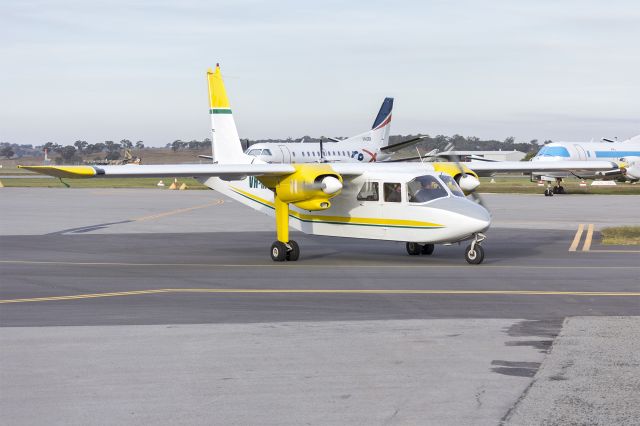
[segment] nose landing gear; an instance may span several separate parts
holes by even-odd
[[[474,238],[470,245],[466,248],[465,253],[465,260],[470,264],[479,264],[483,262],[485,254],[484,255],[484,250],[480,243],[486,239],[485,235],[481,233],[474,234]]]

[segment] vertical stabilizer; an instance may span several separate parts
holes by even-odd
[[[341,142],[354,142],[359,143],[372,149],[379,150],[380,148],[388,145],[393,104],[394,99],[387,97],[384,100],[377,115],[371,130],[344,140]]]
[[[211,118],[211,134],[213,157],[214,162],[223,163],[233,163],[238,164],[248,162],[242,148],[226,92],[219,65],[217,64],[214,72],[210,68],[207,73],[209,97],[209,111]]]

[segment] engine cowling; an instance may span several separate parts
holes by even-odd
[[[625,172],[624,173],[627,177],[632,179],[633,180],[639,180],[640,178],[640,163],[636,163],[634,164],[629,166],[625,168]]]
[[[640,157],[626,157],[621,159],[623,163],[619,163],[623,175],[632,180],[640,180]]]
[[[339,194],[342,189],[342,178],[328,164],[298,164],[294,166],[296,170],[293,174],[282,177],[259,177],[260,181],[269,188],[273,189],[280,200],[294,205],[305,210],[315,211],[328,209],[331,205],[330,199]]]
[[[449,163],[433,163],[434,170],[448,174],[455,179],[463,191],[467,195],[475,190],[480,184],[480,182],[477,174],[463,164]]]

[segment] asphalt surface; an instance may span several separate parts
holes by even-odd
[[[273,220],[209,191],[4,189],[0,190],[0,347],[0,409],[15,424],[185,423],[196,424],[498,424],[517,412],[538,369],[567,316],[640,316],[640,253],[637,248],[600,246],[598,231],[603,226],[638,223],[640,197],[582,196],[557,197],[485,195],[495,220],[487,234],[485,263],[474,267],[463,260],[463,246],[438,246],[432,256],[408,256],[402,243],[291,235],[302,247],[301,261],[275,265],[267,255],[273,236]],[[596,336],[587,351],[607,342]],[[26,405],[40,407],[31,411],[20,409]],[[624,374],[638,374],[637,366]]]

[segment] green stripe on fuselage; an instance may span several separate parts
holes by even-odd
[[[232,114],[232,113],[231,109],[226,108],[222,109],[216,108],[211,108],[210,110],[210,114]]]

